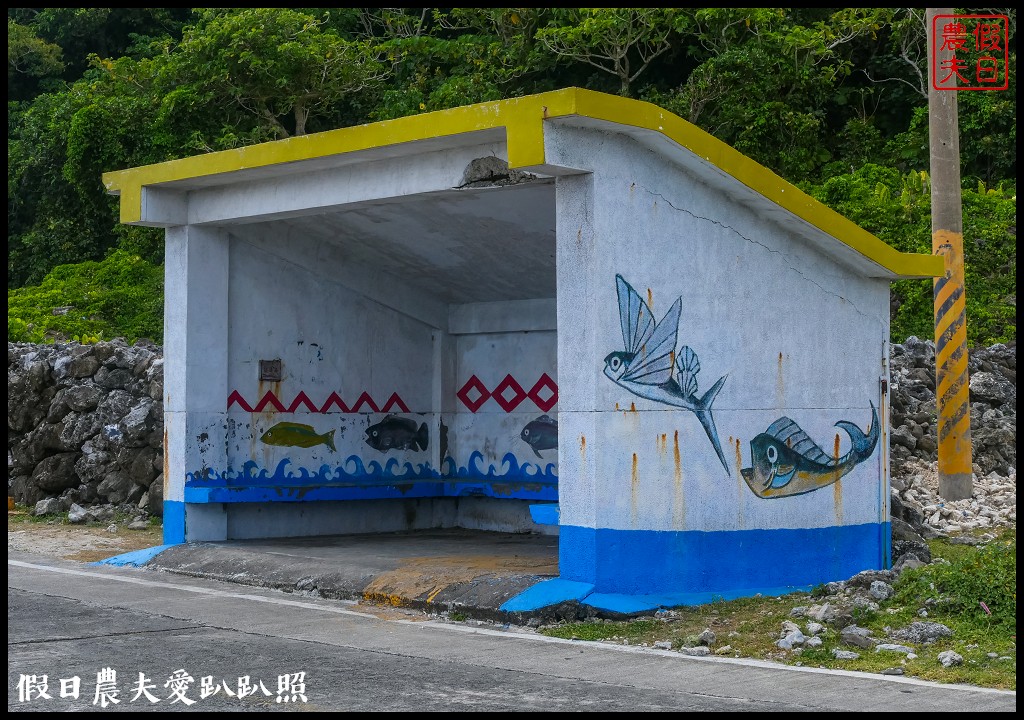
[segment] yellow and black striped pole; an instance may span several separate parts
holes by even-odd
[[[944,80],[936,68],[948,67],[955,50],[942,43],[943,25],[952,21],[935,16],[953,15],[953,9],[928,8],[926,14],[932,52],[932,82],[929,89],[929,109],[932,240],[934,253],[943,257],[945,262],[945,274],[934,282],[934,310],[936,354],[936,392],[939,495],[948,500],[970,498],[973,490],[965,293],[956,73],[950,73]]]
[[[965,309],[962,234],[946,230],[933,231],[933,251],[945,258],[945,274],[934,282],[935,339],[936,343],[936,387],[939,493],[944,498],[950,500],[969,498],[972,494],[972,443],[970,421],[969,384]]]

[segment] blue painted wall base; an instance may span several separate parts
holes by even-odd
[[[886,523],[817,528],[721,531],[658,531],[597,529],[564,525],[560,527],[560,576],[564,579],[593,584],[597,592],[629,595],[713,593],[719,594],[736,593],[751,595],[781,588],[804,588],[831,581],[844,580],[863,570],[884,568],[889,564],[890,526]]]
[[[180,544],[185,542],[185,506],[184,502],[176,501],[164,501],[163,506],[163,538],[166,545]]]
[[[809,590],[821,583],[848,579],[860,571],[889,567],[891,527],[886,523],[806,529],[748,530],[711,532],[691,531],[636,531],[560,526],[560,578],[541,582],[506,602],[501,609],[526,612],[573,599],[598,609],[622,613],[636,613],[664,607],[695,605],[762,594],[774,596]]]

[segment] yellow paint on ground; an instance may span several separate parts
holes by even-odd
[[[133,224],[142,220],[142,188],[182,180],[233,173],[242,170],[273,166],[504,127],[510,168],[541,168],[545,165],[544,124],[562,118],[582,117],[660,134],[806,222],[832,236],[881,267],[899,277],[936,277],[944,274],[942,258],[933,255],[901,253],[761,165],[691,123],[651,103],[578,88],[566,89],[500,101],[482,103],[358,126],[300,136],[156,164],[105,173],[102,180],[109,193],[120,194],[120,222]]]
[[[452,586],[506,575],[523,574],[555,577],[558,573],[558,562],[556,557],[516,555],[512,557],[483,555],[461,555],[457,556],[433,556],[406,558],[401,560],[401,566],[377,576],[364,588],[363,599],[368,602],[396,607],[408,605],[414,602],[432,603],[440,593]]]

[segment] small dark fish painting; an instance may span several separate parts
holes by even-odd
[[[391,449],[421,451],[426,449],[429,441],[429,433],[427,423],[422,423],[417,429],[417,424],[414,420],[393,415],[389,415],[384,420],[367,428],[365,442],[372,448],[385,453]]]
[[[440,431],[439,435],[440,439],[440,460],[443,462],[446,457],[448,457],[448,428],[442,419],[440,422]]]
[[[288,422],[281,422],[268,429],[259,439],[266,444],[280,446],[290,446],[308,448],[321,444],[326,444],[332,451],[336,450],[334,439],[335,429],[319,435],[311,425]]]
[[[558,447],[558,422],[545,414],[526,424],[521,432],[521,439],[530,445],[537,457],[541,457],[540,450],[554,449]]]

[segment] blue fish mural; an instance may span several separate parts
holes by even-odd
[[[558,422],[545,414],[527,423],[522,430],[520,436],[523,441],[530,445],[537,457],[542,458],[540,450],[556,449],[558,445]]]
[[[604,374],[615,383],[637,396],[693,412],[705,431],[727,473],[729,466],[720,443],[711,410],[712,403],[724,384],[726,376],[721,377],[702,397],[697,397],[700,365],[696,353],[686,345],[676,351],[676,347],[681,309],[681,298],[677,299],[660,322],[656,322],[653,312],[628,282],[620,275],[616,275],[619,314],[624,350],[612,352],[605,357]]]
[[[792,496],[810,492],[835,483],[872,455],[880,435],[879,419],[874,405],[870,402],[872,413],[871,424],[867,435],[856,425],[845,420],[834,423],[848,434],[853,446],[844,456],[838,457],[838,436],[835,456],[829,456],[790,418],[782,417],[773,422],[766,430],[751,441],[751,467],[740,470],[743,478],[756,496],[767,499]]]
[[[425,422],[418,426],[414,420],[393,415],[388,415],[384,420],[371,426],[365,430],[365,440],[366,444],[378,451],[385,453],[392,449],[403,450],[423,451],[427,448],[429,440],[429,431]]]

